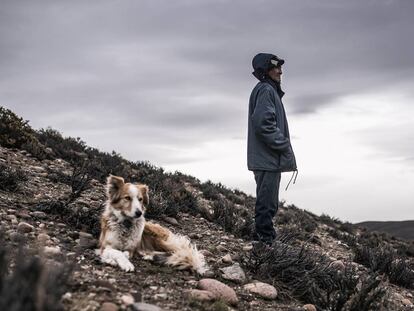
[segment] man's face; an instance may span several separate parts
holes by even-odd
[[[268,74],[271,79],[277,82],[281,82],[282,69],[280,64],[279,66],[274,67],[270,70],[269,70]]]

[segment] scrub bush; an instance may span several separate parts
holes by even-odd
[[[14,192],[18,190],[21,183],[25,181],[27,181],[27,177],[25,173],[21,170],[12,168],[4,164],[0,163],[0,190]]]
[[[17,255],[15,263],[12,271],[8,272],[11,262],[9,258],[11,253],[6,249],[4,245],[0,245],[0,310],[17,311],[37,310],[50,311],[60,311],[64,309],[60,301],[63,294],[66,292],[70,275],[70,267],[68,264],[62,265],[57,264],[55,265],[47,264],[38,256],[34,254],[27,254],[21,247]]]

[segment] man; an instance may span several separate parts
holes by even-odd
[[[260,53],[253,58],[252,64],[254,70],[253,74],[259,81],[251,93],[249,104],[248,133],[248,169],[253,171],[257,185],[256,192],[255,219],[255,231],[254,240],[259,241],[261,245],[271,245],[277,234],[273,226],[273,218],[276,214],[278,207],[280,181],[282,172],[297,171],[295,156],[292,149],[285,110],[281,100],[284,94],[281,88],[281,80],[283,60],[272,54]]]

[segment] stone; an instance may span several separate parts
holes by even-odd
[[[219,270],[223,273],[222,277],[227,280],[233,281],[237,283],[244,283],[246,279],[246,276],[242,268],[240,267],[239,263],[234,263],[234,264],[228,267],[222,268]]]
[[[129,295],[122,295],[121,299],[122,303],[128,306],[133,304],[134,302],[134,297],[133,299],[132,295],[128,294]]]
[[[215,299],[215,295],[212,292],[205,290],[192,289],[187,291],[186,292],[186,296],[187,294],[188,298],[194,299],[198,301],[211,301]]]
[[[331,265],[334,268],[341,271],[345,270],[345,263],[344,265],[343,261],[339,260],[336,260],[332,262]]]
[[[252,250],[253,246],[251,245],[246,245],[248,246],[245,246],[241,249],[246,252],[247,252]]]
[[[219,251],[223,251],[223,252],[228,250],[228,248],[226,246],[222,245],[218,245],[216,249]]]
[[[46,255],[56,255],[61,254],[61,250],[59,246],[51,247],[53,246],[45,246],[43,250]]]
[[[167,293],[157,293],[159,294],[155,294],[154,297],[153,295],[154,299],[159,300],[164,300],[168,298],[168,297]]]
[[[100,310],[101,311],[118,311],[119,309],[119,308],[116,304],[109,302],[104,302],[101,307]]]
[[[67,292],[62,296],[62,300],[64,301],[68,301],[72,299],[72,293],[68,292]]]
[[[16,215],[21,218],[26,219],[30,219],[32,218],[28,213],[27,211],[19,211]]]
[[[17,217],[14,215],[8,215],[7,214],[6,219],[10,220],[12,224],[17,224],[18,222]]]
[[[28,233],[34,230],[34,227],[31,225],[25,222],[20,222],[17,227],[17,231],[20,233]]]
[[[172,217],[165,216],[164,215],[163,220],[166,222],[172,225],[177,226],[179,225],[178,221],[176,221],[178,220]]]
[[[412,302],[408,299],[406,298],[401,301],[404,306],[411,306],[412,304]]]
[[[223,256],[221,259],[222,262],[225,263],[231,263],[233,262],[232,258],[230,254],[226,254],[228,255]]]
[[[272,300],[276,299],[278,293],[275,287],[269,284],[264,283],[260,282],[255,282],[257,283],[251,283],[244,285],[244,289],[256,295],[266,299]]]
[[[395,294],[393,295],[396,300],[402,301],[404,298],[401,294],[397,293],[393,293]]]
[[[205,278],[213,278],[215,276],[215,272],[212,270],[208,270],[206,271],[201,275]]]
[[[198,251],[206,257],[211,257],[214,255],[208,250],[205,249]]]
[[[198,285],[199,289],[210,291],[215,297],[217,299],[221,299],[226,302],[230,304],[235,305],[238,303],[238,299],[236,294],[234,290],[232,288],[225,284],[217,280],[213,279],[203,279],[198,282]]]
[[[40,233],[37,238],[38,242],[43,245],[48,245],[46,244],[50,243],[50,236],[48,234],[44,233]]]
[[[150,304],[146,303],[134,303],[132,306],[132,310],[137,311],[162,311],[162,309],[155,305]]]
[[[303,306],[303,309],[307,311],[317,311],[316,307],[312,304],[307,304]]]
[[[23,238],[24,240],[24,236],[21,234],[17,232],[12,232],[9,234],[10,240],[13,242],[17,242],[15,243],[22,241]]]
[[[80,232],[79,235],[79,246],[83,249],[88,249],[95,248],[97,245],[97,241],[91,234],[84,232]]]
[[[192,233],[188,234],[189,238],[192,239],[198,239],[202,238],[202,235],[198,233]]]
[[[36,218],[42,219],[46,218],[46,213],[45,213],[41,211],[35,211],[31,213],[32,216]]]

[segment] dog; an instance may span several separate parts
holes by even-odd
[[[145,208],[149,203],[149,189],[147,185],[126,183],[122,177],[110,175],[107,179],[106,189],[107,199],[104,212],[101,217],[101,229],[98,252],[103,263],[118,266],[123,270],[129,272],[135,269],[129,258],[137,254],[145,259],[172,266],[180,270],[189,269],[201,275],[208,270],[204,257],[190,241],[187,237],[175,234],[166,228],[152,222],[146,221],[144,217]]]

